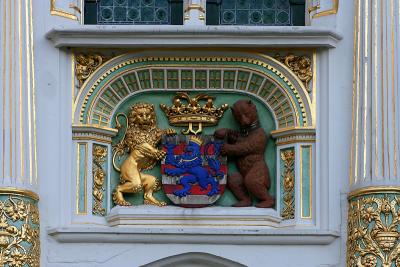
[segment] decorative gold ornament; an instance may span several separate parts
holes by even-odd
[[[93,145],[93,165],[92,169],[93,175],[93,204],[92,213],[103,216],[106,214],[106,210],[103,206],[103,202],[105,191],[104,184],[106,175],[107,175],[102,166],[106,160],[108,155],[107,151],[107,147],[99,145]]]
[[[293,71],[303,83],[309,93],[311,92],[311,88],[309,87],[309,83],[312,79],[313,75],[312,67],[312,63],[311,59],[306,56],[297,56],[293,54],[289,54],[285,56],[281,56],[280,54],[276,54],[274,59],[276,59],[283,63]]]
[[[294,219],[295,215],[295,207],[294,190],[295,176],[294,172],[295,154],[293,150],[282,150],[281,153],[281,158],[284,162],[283,183],[283,190],[284,188],[283,197],[283,208],[281,214],[283,219],[287,220]]]
[[[97,68],[101,66],[103,62],[107,60],[108,59],[104,56],[99,54],[79,54],[76,56],[75,69],[76,77],[79,83],[79,87],[83,87],[82,86],[86,80]]]
[[[120,113],[116,115],[117,128],[121,130],[121,125],[118,119],[121,116],[125,117],[127,124],[125,135],[120,143],[114,147],[113,164],[114,168],[120,173],[120,183],[115,190],[113,194],[113,200],[115,204],[123,206],[128,206],[132,205],[123,198],[123,193],[136,193],[144,190],[144,204],[149,204],[161,206],[167,205],[165,202],[161,202],[153,197],[153,192],[160,189],[160,183],[158,179],[152,175],[143,173],[142,171],[152,169],[156,163],[165,157],[166,152],[157,149],[156,146],[160,141],[163,134],[171,135],[175,134],[175,130],[171,129],[163,130],[157,128],[156,123],[156,116],[153,105],[146,103],[137,103],[131,107],[128,117],[124,114]],[[116,156],[120,157],[126,152],[130,154],[118,168],[115,161]]]
[[[2,201],[0,199],[0,266],[21,267],[23,266],[38,267],[40,262],[39,220],[39,212],[36,204],[30,201],[25,200],[25,197],[15,196],[10,196]]]
[[[376,267],[379,260],[383,267],[399,266],[400,260],[400,244],[399,240],[400,236],[400,194],[383,192],[381,193],[368,194],[350,198],[349,204],[348,221],[347,259],[347,266],[351,267],[356,266],[370,266]]]
[[[174,98],[172,107],[168,107],[164,104],[160,104],[161,109],[162,109],[168,118],[170,124],[176,126],[188,126],[188,129],[181,132],[184,134],[198,134],[202,132],[203,125],[210,126],[217,125],[219,120],[223,115],[228,108],[228,104],[223,104],[220,108],[215,107],[213,100],[216,98],[203,93],[191,98],[186,92],[178,92]],[[199,101],[201,100],[206,100],[206,103],[202,106],[200,106]],[[194,130],[194,124],[197,124],[197,130]],[[186,100],[187,104],[182,103],[182,100]]]

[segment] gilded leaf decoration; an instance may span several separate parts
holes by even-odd
[[[400,196],[389,193],[384,194],[378,194],[356,197],[350,200],[348,217],[347,266],[351,267],[356,266],[362,266],[371,267],[380,266],[385,267],[400,266],[400,244],[399,240],[400,236]]]
[[[313,77],[312,63],[310,58],[306,56],[298,56],[293,54],[289,54],[285,56],[281,56],[280,54],[276,54],[274,58],[285,64],[288,68],[294,72],[303,83],[309,93],[311,92],[311,90],[309,84]]]
[[[10,196],[9,197],[0,201],[0,266],[20,267],[25,266],[38,267],[40,260],[39,226],[39,212],[36,204],[22,197]]]
[[[284,164],[284,171],[282,175],[283,181],[283,208],[281,214],[284,220],[294,219],[295,215],[295,209],[294,188],[295,176],[294,169],[295,157],[294,150],[290,149],[291,150],[287,150],[281,151],[281,158]]]

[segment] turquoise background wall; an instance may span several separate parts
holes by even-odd
[[[143,102],[154,104],[157,117],[157,124],[160,129],[174,128],[179,134],[184,127],[173,127],[169,125],[168,120],[159,106],[162,103],[168,106],[172,106],[172,100],[177,91],[167,90],[169,91],[148,91],[140,92],[130,97],[123,102],[116,111],[115,114],[121,113],[128,114],[130,107],[136,103]],[[251,99],[257,107],[260,123],[268,135],[272,130],[276,129],[275,123],[271,114],[266,105],[256,97],[238,92],[209,92],[201,90],[189,93],[192,97],[202,92],[206,92],[210,95],[215,97],[214,103],[217,107],[223,104],[227,104],[231,105],[239,99]],[[276,181],[276,148],[275,143],[271,137],[268,142],[265,154],[266,162],[270,171],[271,183],[270,194],[276,196],[276,191],[275,187]],[[239,129],[230,110],[227,110],[216,127],[209,127],[203,128],[203,134],[213,134],[216,128],[226,128]],[[221,206],[229,206],[235,203],[236,199],[228,189],[215,204]],[[135,194],[126,194],[126,200],[135,205],[143,204],[143,192]],[[112,168],[111,175],[111,193],[119,182],[119,173]],[[160,164],[158,164],[152,169],[147,172],[161,179]],[[228,158],[228,173],[236,172],[236,167],[233,159]],[[113,144],[120,142],[126,128],[125,122],[123,122],[123,129],[113,140]],[[161,190],[154,195],[160,200],[166,201],[168,204],[172,204]],[[125,159],[122,157],[119,162],[119,165]],[[112,126],[115,127],[115,119],[113,119]]]

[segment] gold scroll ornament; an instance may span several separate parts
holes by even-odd
[[[302,55],[304,56],[298,56],[293,54],[289,54],[285,56],[281,56],[280,54],[276,54],[274,58],[285,64],[289,69],[295,73],[297,77],[301,80],[309,93],[312,91],[309,87],[309,82],[312,80],[313,76],[312,65],[311,60],[309,57]]]
[[[92,213],[98,215],[104,216],[106,214],[106,210],[103,204],[105,189],[104,185],[105,183],[106,172],[104,170],[102,165],[103,165],[107,158],[107,147],[99,145],[94,144],[93,147],[93,177],[93,204]]]
[[[285,150],[281,152],[281,158],[284,164],[283,183],[283,203],[282,218],[286,220],[293,219],[295,218],[295,209],[294,194],[295,176],[294,171],[295,155],[293,150]]]

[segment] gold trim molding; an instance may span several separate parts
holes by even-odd
[[[312,16],[313,19],[325,16],[333,15],[338,13],[339,5],[339,0],[332,0],[333,2],[332,8],[324,11],[318,12],[317,12],[314,14]],[[321,8],[320,4],[312,7],[311,6],[308,10],[310,13],[317,10]],[[322,0],[325,1],[327,0]]]
[[[56,0],[50,0],[50,14],[53,15],[62,17],[73,20],[78,20],[78,18],[75,14],[71,13],[68,12],[61,9],[57,7]]]
[[[368,194],[378,194],[391,193],[395,193],[400,194],[400,186],[373,186],[369,187],[368,187],[355,190],[349,193],[348,198],[350,200],[352,198],[365,195]]]
[[[29,190],[16,188],[12,187],[3,187],[1,188],[0,189],[0,195],[13,195],[29,197],[30,198],[37,201],[39,200],[39,196],[34,192]]]

